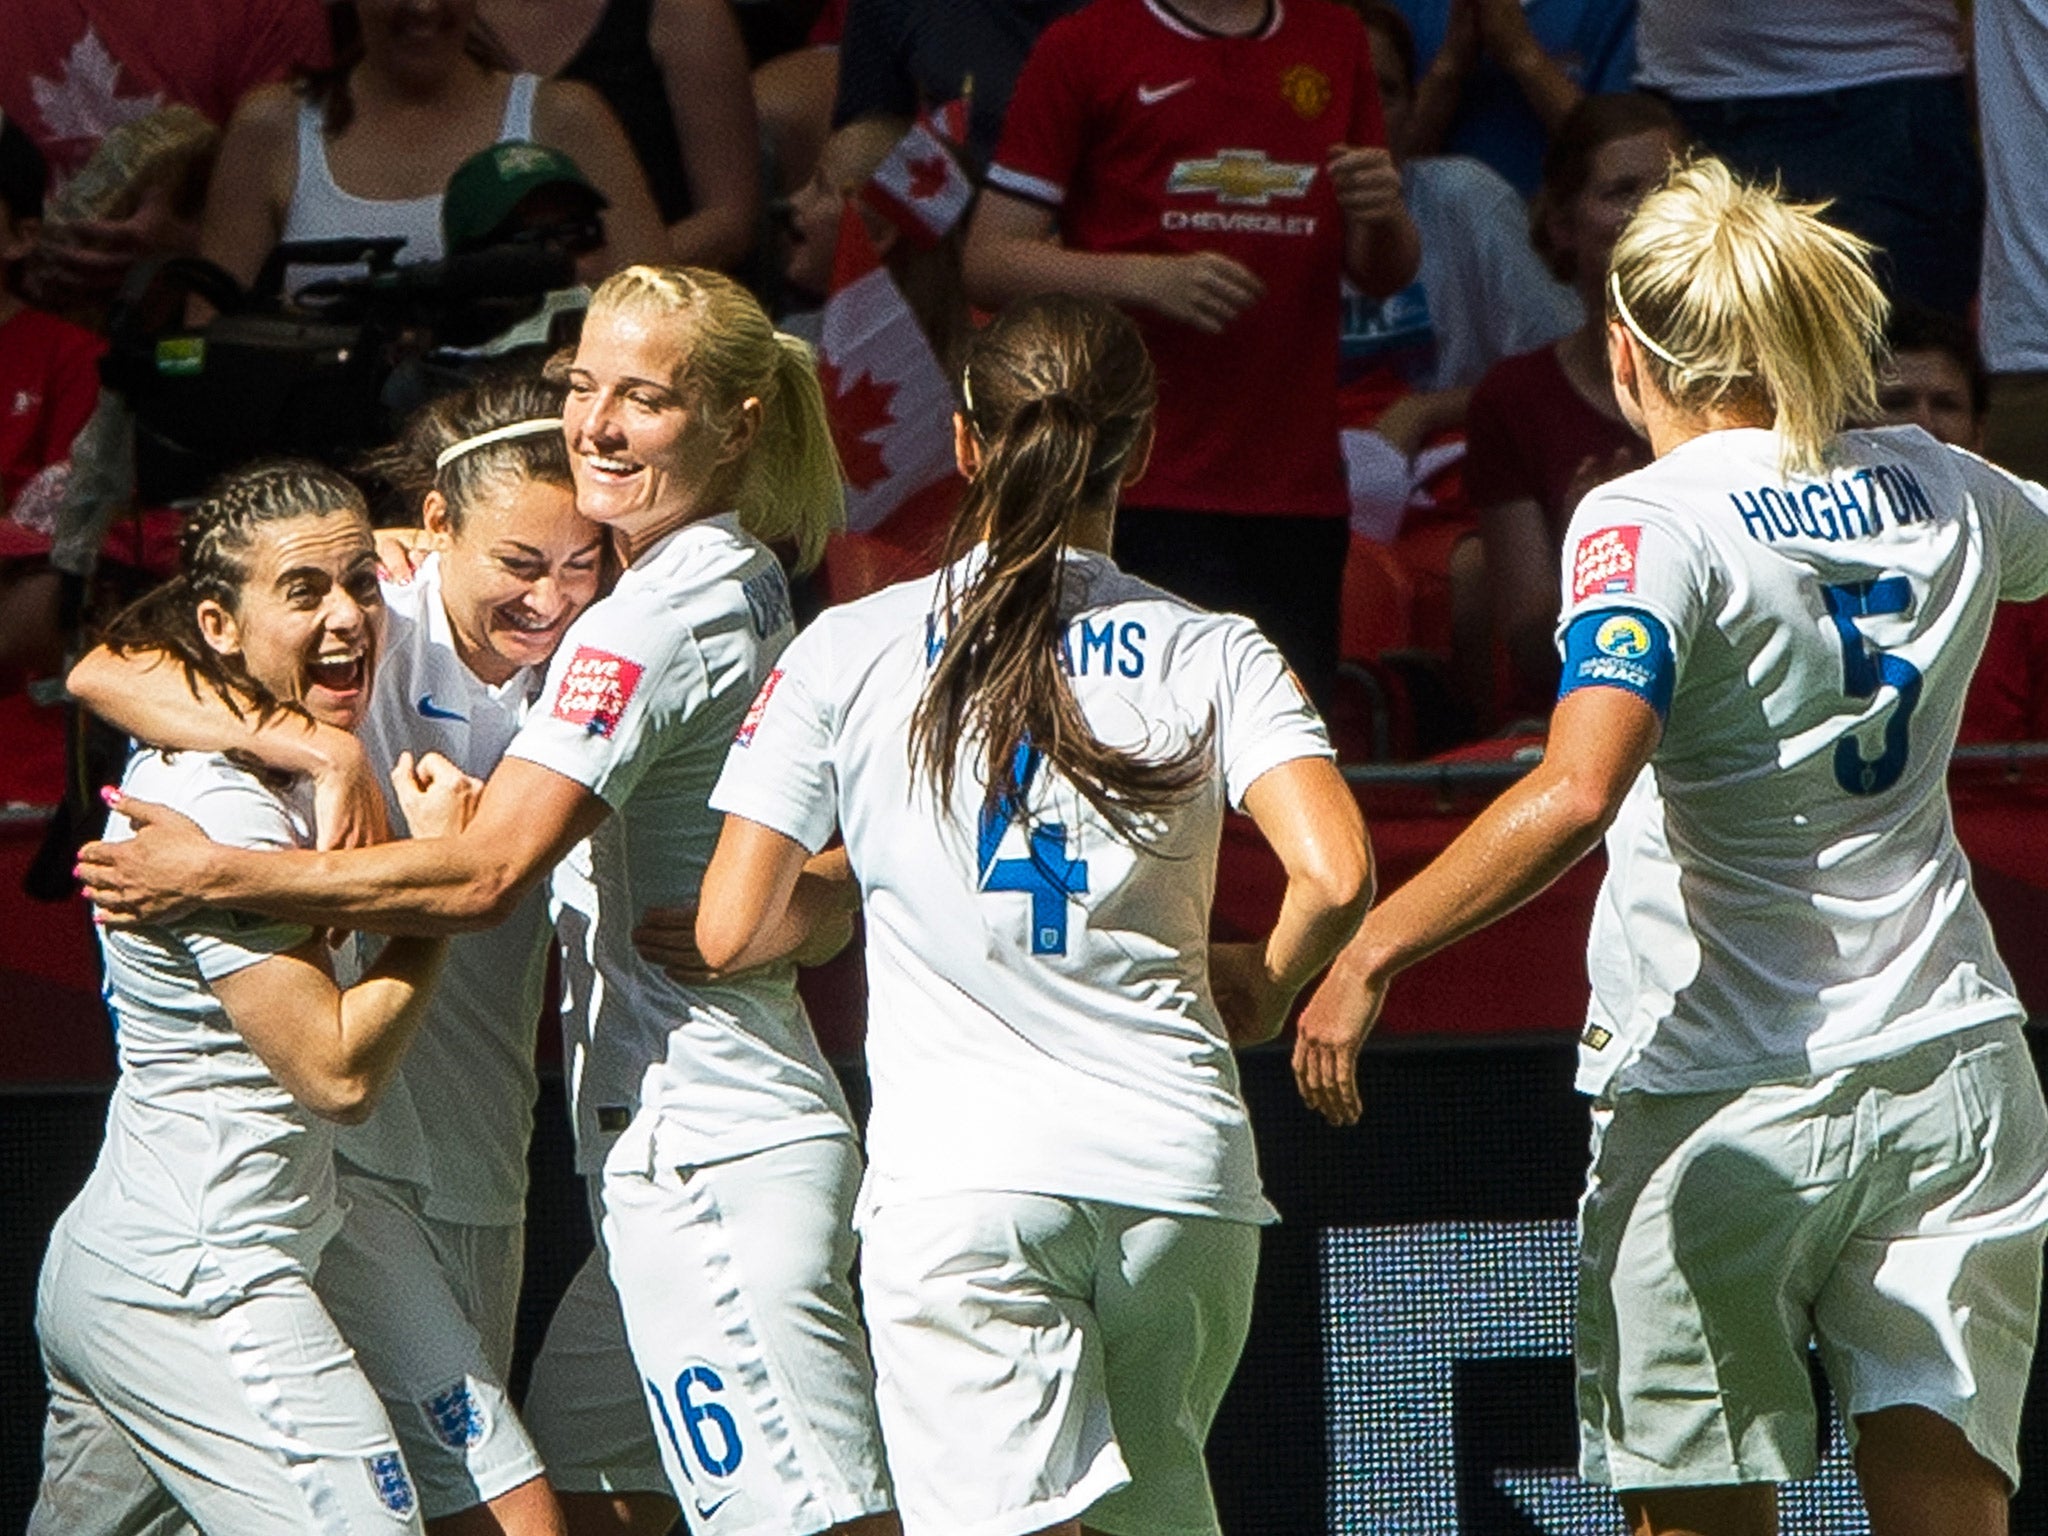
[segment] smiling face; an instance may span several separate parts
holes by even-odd
[[[573,488],[509,475],[472,497],[456,527],[438,491],[428,497],[426,526],[450,537],[440,562],[442,601],[463,659],[480,678],[493,685],[507,681],[519,668],[545,664],[573,619],[597,597],[605,531],[577,512]]]
[[[628,541],[628,559],[657,539],[700,516],[719,511],[718,494],[727,477],[719,472],[744,450],[745,439],[711,418],[682,380],[689,355],[688,323],[651,306],[595,308],[587,318],[570,372],[563,421],[576,487],[576,507],[585,517],[613,528]]]
[[[311,513],[259,523],[239,562],[246,573],[233,609],[209,598],[195,612],[203,639],[219,654],[239,658],[249,677],[280,702],[301,704],[317,721],[352,731],[367,711],[381,634],[382,605],[369,523],[358,511],[344,510],[323,514]]]

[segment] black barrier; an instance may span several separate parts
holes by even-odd
[[[1284,1053],[1254,1052],[1244,1065],[1269,1191],[1287,1219],[1267,1232],[1252,1336],[1209,1448],[1226,1530],[1234,1536],[1305,1536],[1317,1532],[1429,1536],[1620,1536],[1621,1522],[1606,1494],[1576,1481],[1570,1356],[1571,1218],[1584,1165],[1586,1110],[1571,1091],[1572,1051],[1564,1041],[1508,1038],[1460,1045],[1390,1044],[1368,1052],[1362,1067],[1365,1120],[1347,1132],[1324,1128],[1296,1100]],[[35,1092],[0,1099],[0,1484],[0,1531],[20,1529],[34,1493],[43,1392],[31,1328],[34,1277],[49,1225],[85,1175],[98,1145],[105,1093]],[[556,1298],[589,1248],[582,1189],[571,1168],[559,1083],[545,1088],[536,1137],[517,1386]],[[1787,1498],[1785,1536],[1863,1531],[1838,1435],[1828,1435],[1822,1476]],[[2048,1487],[2029,1485],[2013,1506],[2016,1536],[2048,1534]],[[2022,1458],[2048,1484],[2048,1423],[2029,1413]],[[2030,1402],[2043,1402],[2045,1371],[2038,1363]]]

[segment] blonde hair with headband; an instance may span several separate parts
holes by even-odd
[[[1641,346],[1650,381],[1682,411],[1695,414],[1715,409],[1754,414],[1772,422],[1783,440],[1787,471],[1814,472],[1825,462],[1830,442],[1848,422],[1876,415],[1876,370],[1890,307],[1870,270],[1870,244],[1820,219],[1824,205],[1790,204],[1775,191],[1741,181],[1718,159],[1699,157],[1677,166],[1663,186],[1646,197],[1616,243],[1606,291],[1611,315]]]

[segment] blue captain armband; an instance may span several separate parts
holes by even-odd
[[[1586,687],[1616,687],[1634,694],[1650,705],[1662,720],[1668,713],[1675,680],[1676,665],[1667,630],[1660,620],[1639,610],[1607,609],[1584,612],[1572,620],[1564,636],[1564,659],[1558,699]]]

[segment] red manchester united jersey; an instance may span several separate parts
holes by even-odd
[[[998,189],[1054,208],[1065,244],[1076,250],[1123,253],[1219,252],[1247,265],[1265,284],[1266,294],[1214,336],[1147,312],[1138,314],[1159,375],[1158,439],[1150,471],[1133,497],[1147,505],[1248,513],[1343,515],[1346,507],[1336,398],[1343,224],[1325,164],[1335,144],[1382,146],[1385,140],[1365,29],[1356,15],[1327,0],[1272,0],[1267,22],[1250,36],[1224,36],[1205,31],[1157,0],[1101,0],[1045,31],[1019,80],[989,181]]]

